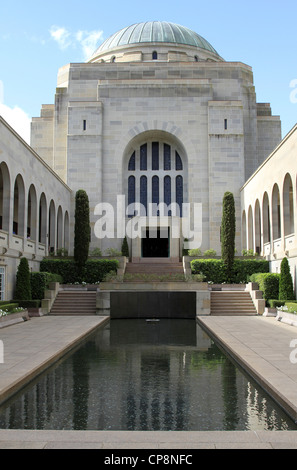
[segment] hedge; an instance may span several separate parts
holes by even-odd
[[[212,282],[216,284],[219,284],[227,282],[226,267],[221,259],[199,259],[191,261],[192,274],[197,274],[202,273],[205,277],[206,282]],[[249,278],[252,274],[261,272],[264,273],[269,273],[269,262],[265,260],[251,259],[243,260],[234,259],[232,274],[230,281],[232,283],[245,283],[249,282]]]
[[[7,302],[3,304],[1,304],[0,309],[3,310],[11,311],[12,310],[15,308],[19,307],[19,303],[17,301],[9,302],[5,301]]]
[[[256,273],[250,276],[250,281],[258,284],[260,289],[263,293],[263,297],[265,300],[274,299],[278,299],[279,295],[279,285],[280,273]]]
[[[30,277],[31,285],[32,299],[35,300],[40,300],[44,298],[44,291],[49,288],[49,283],[52,282],[56,282],[63,283],[63,279],[61,275],[47,272],[32,272]]]
[[[17,302],[19,307],[21,307],[25,309],[32,308],[39,308],[41,305],[41,300],[19,300],[15,299],[17,300],[13,300],[13,302]]]
[[[40,262],[40,270],[46,272],[58,274],[63,277],[63,283],[70,284],[85,282],[89,284],[95,284],[102,281],[105,275],[111,271],[116,271],[119,265],[118,260],[107,259],[93,260],[88,260],[83,268],[80,269],[73,259],[46,259]]]

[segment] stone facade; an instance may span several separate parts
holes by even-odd
[[[256,252],[270,260],[271,272],[280,272],[280,265],[283,258],[288,257],[294,284],[296,290],[297,256],[297,240],[296,236],[297,218],[296,204],[297,198],[297,165],[296,161],[297,149],[297,124],[247,181],[241,189],[242,244],[243,248]]]
[[[274,146],[276,139],[280,140],[280,121],[268,116],[259,123],[251,70],[241,63],[179,63],[175,64],[161,63],[141,63],[132,67],[128,64],[72,64],[68,66],[66,82],[66,70],[62,71],[66,86],[57,90],[55,109],[53,116],[56,137],[50,150],[45,146],[48,139],[49,117],[41,117],[32,121],[32,145],[74,191],[83,188],[89,194],[91,214],[99,202],[109,202],[116,208],[116,197],[120,194],[127,194],[124,165],[129,149],[133,149],[135,142],[159,141],[164,140],[170,145],[178,145],[182,150],[182,156],[188,170],[185,180],[187,191],[187,202],[201,203],[203,208],[202,251],[211,248],[220,251],[219,231],[223,193],[229,189],[235,196],[238,218],[240,222],[240,188]],[[103,240],[102,249],[112,243],[119,248],[119,241]],[[263,138],[263,127],[268,130],[273,139]],[[100,240],[93,239],[93,246],[100,246]],[[236,244],[240,250],[240,236]],[[97,220],[93,215],[92,224]]]
[[[28,258],[30,268],[34,271],[39,271],[39,262],[51,251],[56,252],[57,249],[69,249],[70,245],[69,223],[71,210],[71,190],[40,157],[7,123],[4,119],[0,117],[0,219],[1,223],[0,232],[0,299],[8,300],[13,299],[16,273],[20,258],[24,256]]]

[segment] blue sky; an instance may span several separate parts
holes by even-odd
[[[17,0],[8,3],[2,0],[0,11],[0,113],[28,141],[29,123],[32,117],[39,116],[41,105],[53,103],[58,69],[69,62],[83,62],[100,43],[114,33],[122,28],[138,22],[158,20],[174,22],[186,26],[206,38],[226,61],[242,61],[253,68],[257,102],[270,102],[273,114],[281,116],[283,137],[297,123],[297,41],[296,30],[297,4],[296,0],[251,0],[247,2],[213,0],[209,2],[203,1],[161,1],[152,0],[148,2],[130,1],[102,1],[52,0],[48,2],[41,0]]]

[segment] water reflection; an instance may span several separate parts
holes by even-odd
[[[296,429],[294,423],[230,361],[193,320],[162,320],[158,322],[147,322],[143,320],[112,320],[109,325],[95,334],[77,350],[0,409],[0,427],[20,429],[129,430],[236,430],[261,429],[266,430]]]

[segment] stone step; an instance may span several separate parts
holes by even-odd
[[[50,313],[52,315],[83,315],[87,316],[96,314],[96,292],[78,291],[60,291],[57,296]]]
[[[257,315],[257,313],[254,304],[250,295],[248,292],[217,291],[211,293],[211,315],[220,316],[236,316],[253,315]]]

